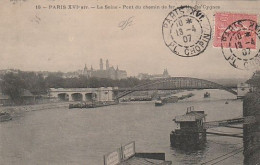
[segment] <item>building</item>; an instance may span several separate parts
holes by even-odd
[[[12,105],[12,101],[9,96],[5,95],[1,92],[0,93],[0,105]]]
[[[170,76],[167,69],[164,69],[163,73],[161,74],[155,74],[151,75],[147,73],[139,73],[137,77],[138,79],[143,80],[148,80],[146,79],[152,80],[164,78],[169,78]]]
[[[100,62],[99,66],[100,66],[98,70],[93,69],[92,65],[90,69],[89,70],[85,64],[85,66],[82,73],[85,76],[89,77],[106,78],[115,80],[118,79],[123,79],[127,78],[127,72],[124,70],[120,70],[117,65],[116,69],[112,66],[109,65],[109,61],[107,60],[106,59],[106,64],[104,69],[103,61],[104,60],[100,59]]]
[[[260,82],[259,84],[260,80],[260,70],[256,71],[255,71],[253,75],[247,82],[250,86],[252,92],[259,92]]]
[[[64,78],[79,78],[80,76],[81,74],[82,76],[82,70],[76,70],[78,71],[63,73],[62,76]]]
[[[245,83],[239,83],[237,86],[237,97],[238,99],[243,98],[244,98],[245,95],[249,92],[250,92],[251,88],[249,84]]]

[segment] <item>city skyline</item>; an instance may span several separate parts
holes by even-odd
[[[125,69],[124,67],[119,65],[120,64],[115,64],[115,66],[126,71],[127,73],[127,77],[138,77],[139,74],[145,74],[154,75],[163,73],[163,70],[166,68],[171,76],[174,77],[185,77],[204,78],[216,78],[216,75],[218,76],[217,78],[221,79],[232,78],[246,78],[244,79],[251,77],[253,73],[251,72],[250,72],[239,70],[238,71],[245,73],[239,76],[229,77],[231,76],[222,76],[218,74],[213,74],[203,75],[204,76],[199,75],[185,74],[182,75],[175,72],[176,73],[172,73],[170,68],[169,70],[168,67],[161,67],[162,69],[153,71],[155,72],[150,72],[144,69],[134,73],[129,70]],[[33,67],[32,69],[28,68],[22,68],[24,67],[18,68],[13,67],[5,68],[1,67],[0,70],[19,70],[29,72],[57,72],[68,73],[80,71],[83,71],[85,66],[87,66],[88,69],[91,69],[91,66],[94,70],[98,70],[99,68],[100,67],[98,62],[94,62],[93,64],[89,62],[83,62],[82,65],[76,65],[74,70],[54,70],[56,69],[50,70],[42,70],[39,68],[33,70]]]

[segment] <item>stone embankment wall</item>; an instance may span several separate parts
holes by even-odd
[[[244,136],[243,140],[244,144],[244,154],[245,158],[244,160],[244,164],[256,164],[260,162],[260,94],[259,92],[256,92],[252,93],[248,93],[245,97],[243,101],[243,115],[244,117],[249,116],[254,116],[256,120],[256,122],[251,124],[245,124],[243,130]]]

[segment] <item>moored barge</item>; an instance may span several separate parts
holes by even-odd
[[[205,120],[206,114],[202,111],[195,111],[190,107],[189,106],[185,115],[176,116],[174,120],[177,126],[175,130],[171,132],[170,137],[171,146],[178,148],[181,148],[198,147],[202,145],[206,142],[206,129],[203,128],[203,123]]]

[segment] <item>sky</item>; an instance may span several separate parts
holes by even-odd
[[[90,1],[84,0],[57,0],[35,1],[29,0],[13,4],[8,0],[1,0],[0,5],[0,51],[0,69],[9,69],[13,68],[28,71],[57,71],[68,72],[83,69],[86,64],[89,69],[92,64],[94,69],[98,69],[100,57],[104,61],[108,59],[111,65],[117,66],[118,64],[119,69],[126,70],[129,76],[135,76],[140,73],[160,74],[166,67],[171,76],[186,76],[202,78],[243,78],[252,76],[252,72],[237,69],[231,66],[224,58],[221,49],[213,47],[214,24],[214,12],[232,12],[259,13],[258,2],[240,2],[237,8],[230,2],[197,2],[197,6],[205,7],[201,10],[208,16],[212,29],[212,38],[204,52],[196,57],[181,57],[173,54],[163,41],[162,30],[162,23],[165,18],[172,9],[156,9],[152,10],[144,9],[97,9],[97,5],[101,6],[108,5],[116,5],[120,6],[127,5],[139,5],[178,6],[187,4],[191,5],[195,5],[196,1],[190,1],[178,2],[153,0],[147,1],[136,1],[120,0],[114,1],[94,0]],[[71,4],[92,6],[96,9],[79,10],[57,9],[50,9],[57,5],[68,5]],[[129,18],[132,20],[131,26],[127,26],[123,31],[118,25]],[[204,5],[211,6],[220,6],[219,10],[207,10]],[[36,9],[36,5],[40,5],[47,8]]]

